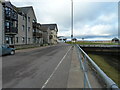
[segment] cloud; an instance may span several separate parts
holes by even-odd
[[[74,37],[80,37],[78,38],[84,37],[88,38],[99,37],[109,37],[117,35],[118,25],[117,26],[118,19],[118,15],[117,8],[118,10],[117,2],[83,2],[75,0],[74,1]],[[41,24],[44,23],[57,23],[58,25],[59,30],[58,34],[59,36],[63,36],[70,37],[71,35],[71,0],[31,0],[33,1],[27,0],[11,0],[14,5],[19,6],[28,6],[32,5],[35,11],[36,16],[38,20]]]

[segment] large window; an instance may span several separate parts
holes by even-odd
[[[13,21],[12,23],[13,27],[15,27],[16,29],[17,25],[17,21]]]
[[[33,29],[33,32],[35,32],[35,29]]]
[[[9,29],[10,25],[10,23],[11,22],[7,21],[5,23],[6,28]]]
[[[11,9],[7,7],[5,7],[5,12],[7,16],[10,16]]]
[[[5,37],[6,43],[7,44],[9,44],[9,37]]]

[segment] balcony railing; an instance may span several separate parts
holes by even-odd
[[[16,12],[12,13],[10,12],[6,12],[5,10],[5,15],[6,19],[18,20],[18,17]]]
[[[7,28],[9,29],[5,28],[5,34],[15,34],[15,36],[18,32],[18,29],[15,27],[10,27],[12,28]]]
[[[32,25],[33,23],[33,28],[36,28],[37,26],[37,22],[33,22]]]
[[[18,20],[18,18],[17,14],[15,14],[11,16],[11,19],[16,20]]]
[[[42,33],[34,32],[33,31],[33,36],[36,37],[42,38]]]

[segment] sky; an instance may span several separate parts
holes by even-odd
[[[84,38],[84,40],[110,40],[115,37],[118,37],[118,1],[116,0],[108,0],[104,1],[100,0],[93,0],[87,1],[89,0],[84,0],[84,2],[80,0],[73,0],[73,36],[78,39],[81,40],[81,38]],[[9,0],[13,3],[12,4],[18,7],[33,6],[37,19],[38,22],[42,24],[47,24],[56,23],[58,26],[58,36],[63,36],[69,39],[70,39],[71,35],[71,0]]]

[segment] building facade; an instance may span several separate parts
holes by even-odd
[[[42,29],[44,34],[44,39],[45,43],[52,44],[57,44],[58,42],[57,33],[58,31],[57,24],[42,24],[42,27],[45,27]]]
[[[41,25],[40,29],[43,33],[43,43],[46,44],[50,44],[50,39],[49,38],[50,32],[49,27],[44,26],[46,25]]]
[[[33,44],[34,42],[34,36],[33,35],[35,34],[33,34],[36,29],[37,28],[35,24],[37,24],[37,20],[32,6],[28,7],[22,7],[18,8],[18,14],[19,12],[18,17],[18,34],[14,37],[16,37],[15,40],[16,38],[15,42],[16,40],[16,44]]]
[[[4,10],[2,4],[2,0],[0,3],[0,22],[1,20],[0,25],[0,45],[3,45],[4,43],[4,12],[3,14]]]
[[[42,45],[43,43],[43,32],[41,30],[41,24],[40,23],[37,23],[33,24],[34,29],[33,27],[33,43]]]
[[[5,44],[14,45],[15,43],[15,35],[18,34],[18,15],[16,10],[13,5],[9,2],[4,2],[2,3],[3,7],[3,11],[4,17],[3,16],[4,20],[4,33],[5,41],[4,39]]]
[[[16,7],[9,2],[10,1],[6,2],[5,1],[1,3],[0,4],[0,13],[3,13],[1,14],[0,15],[0,21],[3,21],[1,22],[0,22],[0,26],[3,26],[1,27],[0,28],[0,40],[1,40],[0,44],[17,45],[22,45],[37,44],[42,45],[43,43],[48,44],[57,44],[57,33],[58,31],[57,24],[43,24],[37,23],[37,20],[35,15],[34,10],[32,6],[26,7]]]

